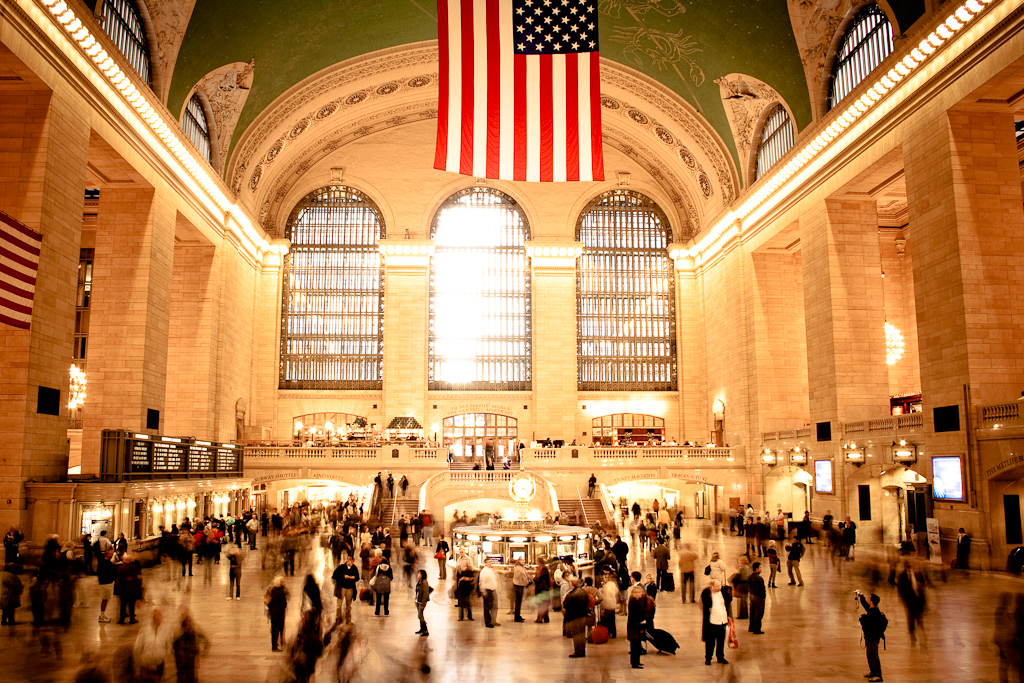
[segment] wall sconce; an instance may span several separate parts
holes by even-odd
[[[775,453],[769,448],[763,448],[761,451],[761,460],[762,464],[773,466],[777,465],[777,457]]]
[[[897,462],[912,463],[917,461],[917,448],[915,444],[910,444],[905,439],[893,440],[892,449],[893,460]]]
[[[805,466],[807,462],[807,451],[799,446],[795,446],[790,453],[790,463],[801,466]]]
[[[863,446],[859,447],[855,442],[849,442],[843,445],[844,451],[844,458],[846,462],[856,464],[858,467],[865,462],[865,451]]]

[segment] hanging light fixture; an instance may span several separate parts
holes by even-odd
[[[900,330],[886,321],[885,326],[886,354],[886,361],[888,365],[893,365],[903,357],[905,346],[904,338]]]

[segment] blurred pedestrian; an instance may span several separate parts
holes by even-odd
[[[6,563],[0,580],[0,613],[2,617],[0,625],[16,625],[15,616],[16,609],[20,606],[23,587],[19,574],[21,574],[21,565],[14,563]]]
[[[234,596],[235,601],[240,600],[240,583],[242,563],[242,555],[240,549],[236,546],[230,546],[226,553],[228,559],[229,579],[229,584],[227,596],[228,601],[232,599],[232,592],[236,593]]]
[[[971,545],[971,539],[963,527],[959,528],[956,543],[956,568],[965,570],[968,569],[970,547]]]
[[[360,573],[354,565],[354,561],[350,554],[346,559],[345,563],[338,566],[332,574],[332,579],[335,584],[334,594],[338,601],[337,614],[337,620],[346,623],[352,623],[352,602],[357,599],[356,592]]]
[[[159,683],[163,678],[166,658],[170,654],[171,646],[171,635],[168,629],[163,625],[162,614],[158,608],[152,611],[151,622],[141,629],[135,641],[133,652],[133,661],[135,666],[137,683]]]
[[[180,631],[171,643],[176,667],[177,683],[197,683],[198,660],[200,656],[205,655],[209,647],[209,642],[203,633],[196,629],[192,618],[187,610],[182,613]]]
[[[640,657],[643,652],[643,644],[646,639],[646,635],[649,628],[648,621],[653,611],[653,601],[639,585],[631,587],[627,610],[627,635],[630,645],[630,658],[631,668],[640,669],[644,667],[640,662]]]
[[[702,639],[705,644],[705,664],[710,666],[712,655],[716,655],[718,663],[727,664],[724,654],[724,647],[727,627],[731,619],[730,612],[732,598],[729,586],[723,586],[719,580],[715,579],[702,593],[702,610],[703,614]]]
[[[137,623],[135,611],[136,603],[142,596],[142,583],[141,566],[130,553],[124,553],[121,564],[117,566],[114,584],[114,593],[119,597],[119,617],[118,624],[124,624],[127,617],[129,625]]]
[[[283,643],[285,617],[289,595],[283,576],[279,575],[274,578],[272,584],[265,593],[264,601],[267,608],[271,629],[272,651],[279,651],[279,643]]]

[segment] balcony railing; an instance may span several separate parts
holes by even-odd
[[[991,429],[1006,426],[1021,426],[1024,422],[1022,422],[1020,414],[1022,401],[1015,401],[1010,403],[982,406],[980,410],[981,418],[979,427],[985,429]]]

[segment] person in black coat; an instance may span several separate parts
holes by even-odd
[[[749,601],[749,623],[748,630],[754,634],[763,634],[762,621],[765,609],[766,593],[766,588],[764,580],[761,574],[761,562],[755,562],[752,566],[752,572],[747,582]]]
[[[653,614],[653,601],[639,585],[635,585],[630,591],[630,596],[627,606],[627,637],[630,643],[630,662],[632,668],[637,669],[643,668],[640,659],[650,620]]]
[[[272,643],[272,651],[279,651],[279,645],[284,639],[283,635],[286,611],[289,593],[285,585],[284,576],[276,576],[272,585],[265,594],[265,603],[267,607],[270,620]]]
[[[883,681],[878,652],[878,644],[884,636],[887,621],[878,608],[881,599],[873,593],[870,597],[870,604],[861,593],[857,591],[860,602],[866,613],[860,617],[870,674],[868,680],[873,683]]]
[[[588,593],[581,588],[578,577],[573,576],[568,579],[572,587],[563,600],[563,615],[567,632],[572,639],[574,647],[573,653],[568,656],[576,658],[586,656],[586,618],[590,609]]]
[[[724,586],[717,580],[712,580],[711,585],[703,590],[701,597],[703,618],[702,629],[702,639],[705,643],[705,663],[710,666],[712,654],[716,656],[719,663],[728,663],[724,656],[724,647],[727,627],[731,617],[731,607],[732,597],[730,587]],[[718,595],[723,599],[719,604]]]

